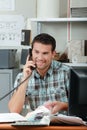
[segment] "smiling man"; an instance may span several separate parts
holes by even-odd
[[[60,62],[53,60],[55,53],[56,44],[56,40],[50,35],[45,33],[41,33],[43,34],[40,34],[35,37],[34,38],[32,42],[32,58],[30,61],[29,54],[26,60],[26,64],[24,65],[23,72],[18,74],[15,82],[14,87],[15,87],[27,78],[27,80],[21,84],[17,90],[15,91],[8,104],[10,112],[16,112],[21,113],[24,103],[25,99],[25,95],[27,95],[31,109],[34,110],[39,106],[43,105],[49,109],[50,109],[52,113],[67,111],[68,105],[68,99],[67,95],[69,84],[69,68],[65,65]],[[32,70],[31,67],[36,68]]]

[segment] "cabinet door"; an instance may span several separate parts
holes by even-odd
[[[11,90],[11,74],[9,73],[3,72],[5,73],[0,73],[0,97],[2,97],[3,96]],[[1,100],[0,103],[0,112],[8,112],[9,111],[8,108],[8,102],[10,97],[8,94],[8,96]]]

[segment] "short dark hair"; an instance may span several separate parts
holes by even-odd
[[[52,45],[52,51],[54,51],[56,47],[56,42],[55,38],[50,35],[45,33],[40,33],[42,34],[37,34],[39,35],[35,36],[31,44],[32,46],[32,50],[33,48],[33,46],[35,42],[38,42],[42,44],[48,45]]]

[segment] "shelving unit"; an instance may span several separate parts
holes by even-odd
[[[87,63],[65,63],[63,64],[67,65],[71,67],[78,68],[87,68]]]
[[[47,30],[47,33],[49,29],[50,30],[50,34],[52,33],[52,35],[55,36],[56,40],[57,38],[58,37],[58,39],[57,43],[60,47],[60,43],[62,46],[62,42],[65,42],[66,44],[71,40],[87,40],[87,17],[81,17],[77,18],[72,17],[68,18],[32,18],[31,20],[32,24],[35,23],[36,23],[36,34],[38,34],[42,32],[46,32]],[[52,28],[53,32],[51,32],[51,29],[49,28]],[[58,36],[57,35],[54,34],[58,34]],[[86,65],[87,67],[87,64],[85,64]]]
[[[8,46],[10,45],[7,46],[3,45],[5,46],[1,45],[0,46],[0,50],[5,49],[21,49],[19,50],[24,49],[29,49],[30,47],[31,46],[26,46],[22,45],[18,46]]]
[[[46,32],[51,34],[56,38],[57,42],[58,49],[56,50],[60,51],[63,47],[64,49],[65,43],[66,45],[68,41],[73,40],[87,40],[87,17],[78,18],[74,17],[76,18],[32,18],[31,21],[32,24],[36,24],[36,34],[34,34],[34,35],[38,34],[42,32]],[[62,47],[60,47],[59,43],[60,45],[60,42]],[[33,29],[35,29],[34,27]]]
[[[38,18],[33,18],[32,17],[31,22],[37,22],[38,33],[41,33],[39,32],[41,29],[41,24],[44,23],[50,22],[50,23],[54,22],[54,23],[58,22],[56,23],[61,22],[67,22],[67,23],[71,22],[69,23],[74,22],[87,22],[87,17],[83,18],[45,18],[47,19],[43,18],[39,19],[41,18],[37,19]]]
[[[76,22],[81,21],[87,21],[87,17],[83,18],[31,18],[31,21],[34,22],[67,22],[78,21]]]

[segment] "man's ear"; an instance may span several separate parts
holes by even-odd
[[[54,58],[56,54],[56,53],[55,49],[52,53],[53,53],[53,56],[52,57]]]

